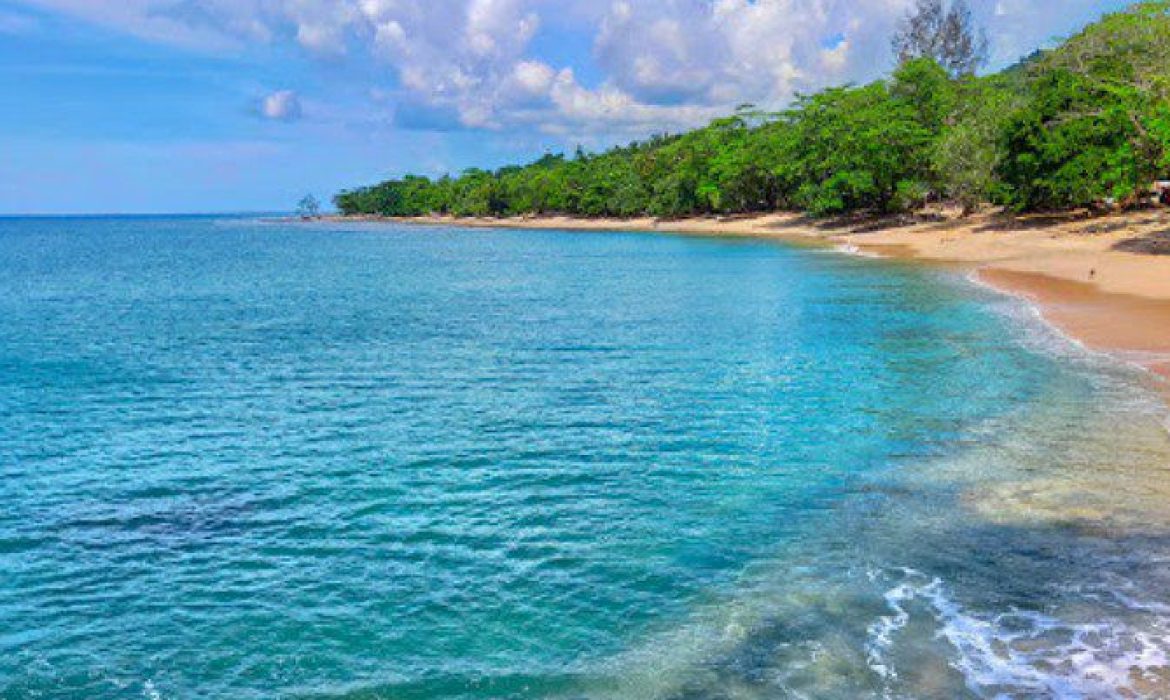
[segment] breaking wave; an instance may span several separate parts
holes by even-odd
[[[1112,615],[1085,622],[1041,611],[1015,610],[991,614],[972,612],[952,599],[944,582],[907,568],[897,576],[901,579],[884,594],[889,613],[870,624],[867,656],[870,669],[890,684],[899,677],[892,655],[899,636],[915,615],[929,615],[938,637],[951,647],[950,665],[963,676],[968,688],[979,697],[1132,698],[1170,691],[1170,638],[1166,637],[1168,606],[1161,603],[1141,601],[1121,593],[1110,591]]]

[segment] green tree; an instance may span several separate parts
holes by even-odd
[[[1110,199],[1126,203],[1145,191],[1165,161],[1165,144],[1155,136],[1165,122],[1166,107],[1133,89],[1103,85],[1088,77],[1065,70],[1057,70],[1044,75],[1036,82],[1031,103],[1012,117],[1005,127],[1005,156],[997,169],[1007,187],[1002,200],[1018,209],[1053,209],[1091,205]]]
[[[308,194],[299,201],[297,208],[297,212],[300,217],[304,219],[316,218],[320,216],[320,204],[314,195]]]
[[[935,60],[955,77],[974,75],[987,61],[989,43],[985,31],[975,23],[966,0],[953,0],[948,9],[941,0],[917,0],[916,4],[900,23],[892,41],[894,51],[901,63],[923,58]]]
[[[981,204],[994,198],[1001,184],[997,173],[1004,155],[1001,137],[1008,122],[1024,102],[1024,98],[1008,87],[1003,80],[997,79],[974,80],[960,86],[955,110],[949,118],[950,124],[942,133],[932,152],[933,169],[938,178],[939,186],[943,195],[961,205],[964,215],[970,214]]]
[[[898,208],[898,193],[927,178],[930,132],[919,122],[917,112],[910,103],[891,98],[886,84],[878,82],[861,88],[838,88],[800,99],[786,119],[795,136],[787,143],[793,150],[785,154],[796,170],[786,175],[800,182],[794,200],[797,205],[817,215],[835,214],[858,209],[889,211]]]

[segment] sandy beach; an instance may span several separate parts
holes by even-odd
[[[491,218],[422,217],[395,220],[418,224],[593,231],[647,231],[688,235],[771,238],[846,246],[864,253],[954,266],[971,271],[992,287],[1027,298],[1037,304],[1050,322],[1091,349],[1114,353],[1170,379],[1170,255],[1155,255],[1115,249],[1121,243],[1170,232],[1170,210],[1153,209],[1102,216],[1074,215],[1016,217],[994,211],[961,218],[955,211],[902,219],[820,221],[796,214],[781,213],[757,216],[663,220],[648,218],[624,219],[586,219],[558,216]],[[348,220],[379,220],[375,217],[352,217]]]

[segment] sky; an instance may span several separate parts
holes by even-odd
[[[704,124],[744,103],[781,108],[798,92],[878,78],[894,67],[888,37],[914,0],[0,0],[0,214],[288,211],[307,193],[327,203],[336,191],[410,173],[434,176],[471,167],[495,167],[585,145],[589,150]],[[991,39],[991,70],[1066,36],[1126,0],[969,0]]]

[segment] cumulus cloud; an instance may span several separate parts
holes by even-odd
[[[291,90],[280,90],[270,94],[261,100],[260,113],[266,119],[282,121],[293,121],[300,118],[303,112],[301,102],[297,93]]]
[[[358,4],[362,15],[372,29],[374,57],[398,68],[399,81],[407,93],[404,98],[420,101],[430,107],[451,110],[468,127],[498,128],[505,122],[502,112],[511,99],[529,100],[534,81],[540,81],[542,69],[536,62],[526,60],[525,51],[540,25],[540,19],[529,0],[364,0]]]
[[[699,124],[744,102],[779,108],[795,93],[835,83],[872,79],[892,66],[887,37],[913,0],[23,0],[29,4],[77,15],[152,39],[220,49],[265,44],[292,45],[313,56],[351,59],[386,68],[388,78],[372,87],[392,102],[400,124],[418,127],[490,129],[530,128],[553,132],[638,132],[669,130]],[[1117,0],[973,0],[974,12],[991,28],[996,59],[1003,63],[1121,2]],[[578,77],[577,65],[559,65],[536,52],[534,39],[543,31],[587,32],[592,42],[592,56],[578,57],[601,75],[587,86]],[[264,100],[263,114],[286,120],[300,111],[296,94],[275,93]]]

